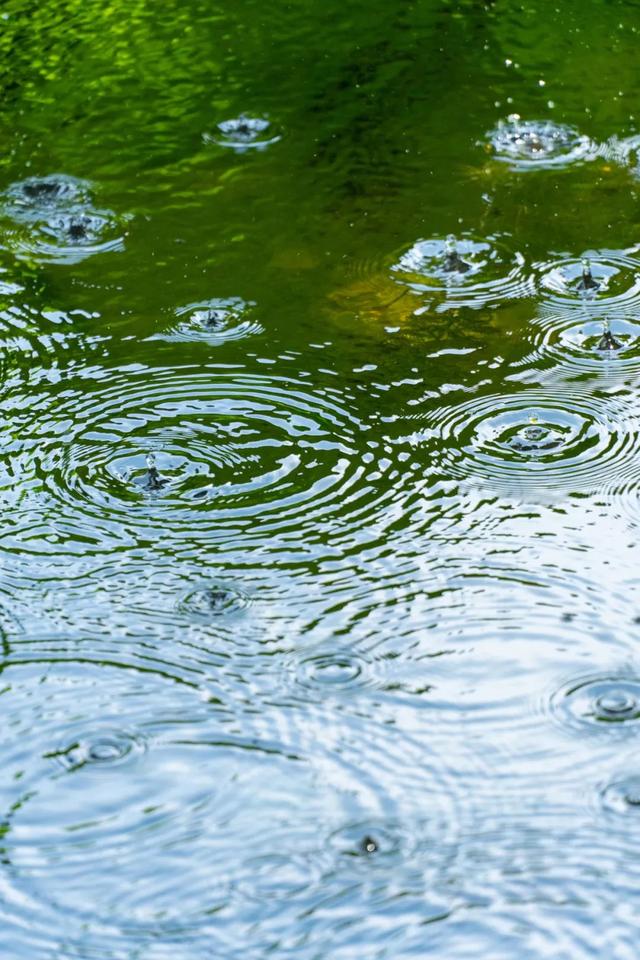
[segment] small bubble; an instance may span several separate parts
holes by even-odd
[[[378,851],[378,844],[371,836],[367,835],[362,840],[360,845],[363,852],[368,854],[372,854]]]

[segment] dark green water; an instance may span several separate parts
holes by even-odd
[[[0,620],[2,640],[0,763],[0,956],[9,960],[331,960],[632,958],[637,953],[640,832],[640,684],[637,532],[640,515],[640,74],[636,66],[640,5],[634,2],[282,3],[8,1],[0,8],[0,438]]]

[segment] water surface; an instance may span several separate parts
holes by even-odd
[[[19,960],[263,960],[450,958],[624,960],[636,956],[640,812],[640,616],[636,564],[640,500],[640,278],[637,5],[445,2],[366,4],[146,3],[7,0],[0,35],[0,333],[2,384],[0,625],[1,631],[0,954]]]

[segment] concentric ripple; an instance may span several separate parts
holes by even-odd
[[[90,182],[62,174],[51,174],[46,176],[34,176],[10,185],[4,196],[4,210],[16,220],[38,218],[42,209],[47,207],[56,210],[64,209],[69,204],[80,204],[89,201],[91,190]]]
[[[4,663],[1,697],[11,719],[0,735],[6,779],[0,797],[3,876],[2,939],[20,953],[40,944],[50,953],[64,934],[69,956],[90,938],[95,955],[114,956],[154,936],[200,938],[222,956],[225,939],[219,915],[236,930],[251,922],[254,943],[268,943],[275,923],[288,929],[301,909],[314,911],[330,897],[340,910],[346,891],[362,885],[363,896],[390,899],[399,886],[428,895],[427,880],[439,875],[453,854],[458,823],[449,773],[431,744],[403,737],[402,752],[397,749],[398,733],[382,724],[361,721],[341,726],[330,711],[284,713],[264,707],[243,718],[240,732],[236,718],[221,715],[198,691],[148,669],[121,669],[111,663],[38,660],[37,649],[25,642],[20,655],[31,659]],[[319,744],[316,724],[324,720],[325,735]]]
[[[229,584],[218,582],[196,589],[185,596],[178,602],[178,611],[205,621],[243,611],[249,604],[249,598],[237,588]]]
[[[160,334],[156,334],[152,339],[162,339],[180,341],[204,340],[214,344],[224,343],[229,340],[242,338],[263,332],[264,328],[251,314],[256,304],[236,297],[205,300],[189,304],[176,310],[176,316],[179,322],[172,328]]]
[[[604,786],[599,795],[599,801],[603,810],[617,818],[623,818],[629,821],[629,825],[640,823],[640,774],[623,776]]]
[[[535,357],[546,358],[558,364],[567,364],[589,371],[618,369],[626,371],[640,369],[640,321],[634,316],[614,316],[610,321],[606,313],[596,318],[591,312],[577,318],[573,310],[536,317],[536,322],[528,334],[535,346]],[[532,359],[531,355],[522,361],[523,365],[528,365]]]
[[[562,688],[552,696],[551,705],[553,715],[564,724],[574,727],[579,730],[586,727],[607,729],[614,725],[627,726],[640,721],[640,679],[631,676],[619,675],[587,677],[565,683]]]
[[[2,791],[3,934],[55,942],[63,932],[80,942],[90,927],[93,946],[104,950],[152,934],[209,929],[212,916],[238,885],[243,900],[260,896],[264,878],[254,881],[248,863],[275,857],[309,856],[316,849],[317,824],[328,809],[339,810],[340,785],[319,779],[311,765],[272,741],[266,743],[227,734],[198,692],[147,670],[114,669],[113,665],[35,661],[5,664],[0,696],[12,719],[0,736],[7,781]],[[284,897],[300,884],[294,877],[280,876]]]
[[[593,490],[611,483],[618,485],[626,478],[635,477],[638,469],[636,456],[637,436],[634,422],[628,420],[628,406],[620,398],[594,399],[568,393],[559,393],[551,397],[541,392],[526,392],[513,396],[492,395],[470,400],[453,407],[438,408],[426,416],[427,426],[421,429],[418,420],[415,431],[395,440],[425,450],[432,461],[439,461],[442,470],[470,484],[488,485],[506,494],[520,495],[526,492],[541,496],[543,491],[571,493]]]
[[[271,536],[293,524],[313,522],[314,513],[340,512],[346,492],[355,479],[354,443],[359,424],[342,402],[336,390],[314,390],[293,380],[216,371],[183,373],[159,368],[153,375],[122,371],[100,376],[97,385],[88,380],[34,396],[31,413],[21,410],[16,415],[28,428],[37,462],[21,463],[29,452],[15,448],[21,462],[6,469],[36,471],[43,477],[49,503],[55,506],[57,536],[82,531],[82,541],[90,530],[106,543],[130,538],[129,527],[133,524],[165,542],[173,538],[226,539],[230,530],[245,531],[248,537]],[[34,504],[38,482],[33,478],[33,496],[25,504],[25,522]],[[26,531],[22,542],[31,539]]]
[[[640,261],[626,251],[606,250],[591,250],[577,258],[565,257],[534,264],[534,269],[540,278],[540,285],[548,294],[545,301],[560,310],[565,309],[569,303],[582,303],[585,309],[628,314],[634,313],[640,305]],[[585,269],[591,278],[588,284],[584,284]]]
[[[389,820],[372,818],[364,821],[346,824],[329,836],[329,843],[339,856],[361,859],[370,863],[374,860],[383,862],[379,865],[384,869],[385,863],[414,855],[417,844],[417,837],[406,830],[406,825],[396,824]]]
[[[371,668],[366,659],[360,655],[349,650],[333,650],[317,651],[301,658],[297,670],[297,680],[306,698],[323,698],[332,694],[353,693],[360,687],[364,687],[372,683]]]
[[[216,132],[212,134],[208,133],[203,134],[204,141],[210,143],[229,148],[238,153],[242,153],[253,149],[262,150],[281,139],[281,135],[265,117],[252,117],[242,114],[240,116],[223,121],[217,124]]]
[[[464,306],[478,309],[501,304],[505,301],[534,295],[535,289],[532,278],[526,272],[524,259],[520,253],[511,253],[499,236],[479,240],[463,233],[460,237],[434,238],[418,241],[400,256],[391,269],[393,274],[415,292],[440,293],[445,300],[437,306],[439,310]]]
[[[76,770],[88,764],[106,765],[110,766],[125,761],[131,755],[144,749],[147,743],[140,735],[127,731],[117,730],[113,732],[101,731],[92,736],[73,741],[46,755],[57,761],[65,770]]]
[[[91,204],[91,187],[89,183],[63,175],[51,175],[44,177],[33,177],[10,185],[1,199],[0,216],[8,222],[4,233],[6,242],[17,256],[54,263],[67,264],[77,263],[95,254],[124,248],[124,219],[111,211],[93,208]]]
[[[519,170],[538,169],[567,166],[574,163],[588,161],[597,156],[598,146],[586,136],[581,134],[574,127],[549,121],[523,120],[516,114],[511,114],[507,121],[500,121],[497,126],[487,133],[490,146],[496,158]]]

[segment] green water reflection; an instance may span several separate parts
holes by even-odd
[[[638,3],[516,3],[504,0],[367,4],[56,0],[6,0],[0,11],[0,507],[0,624],[1,632],[0,955],[23,960],[96,960],[390,958],[633,957],[637,936],[638,698],[636,530],[640,515],[640,308]]]

